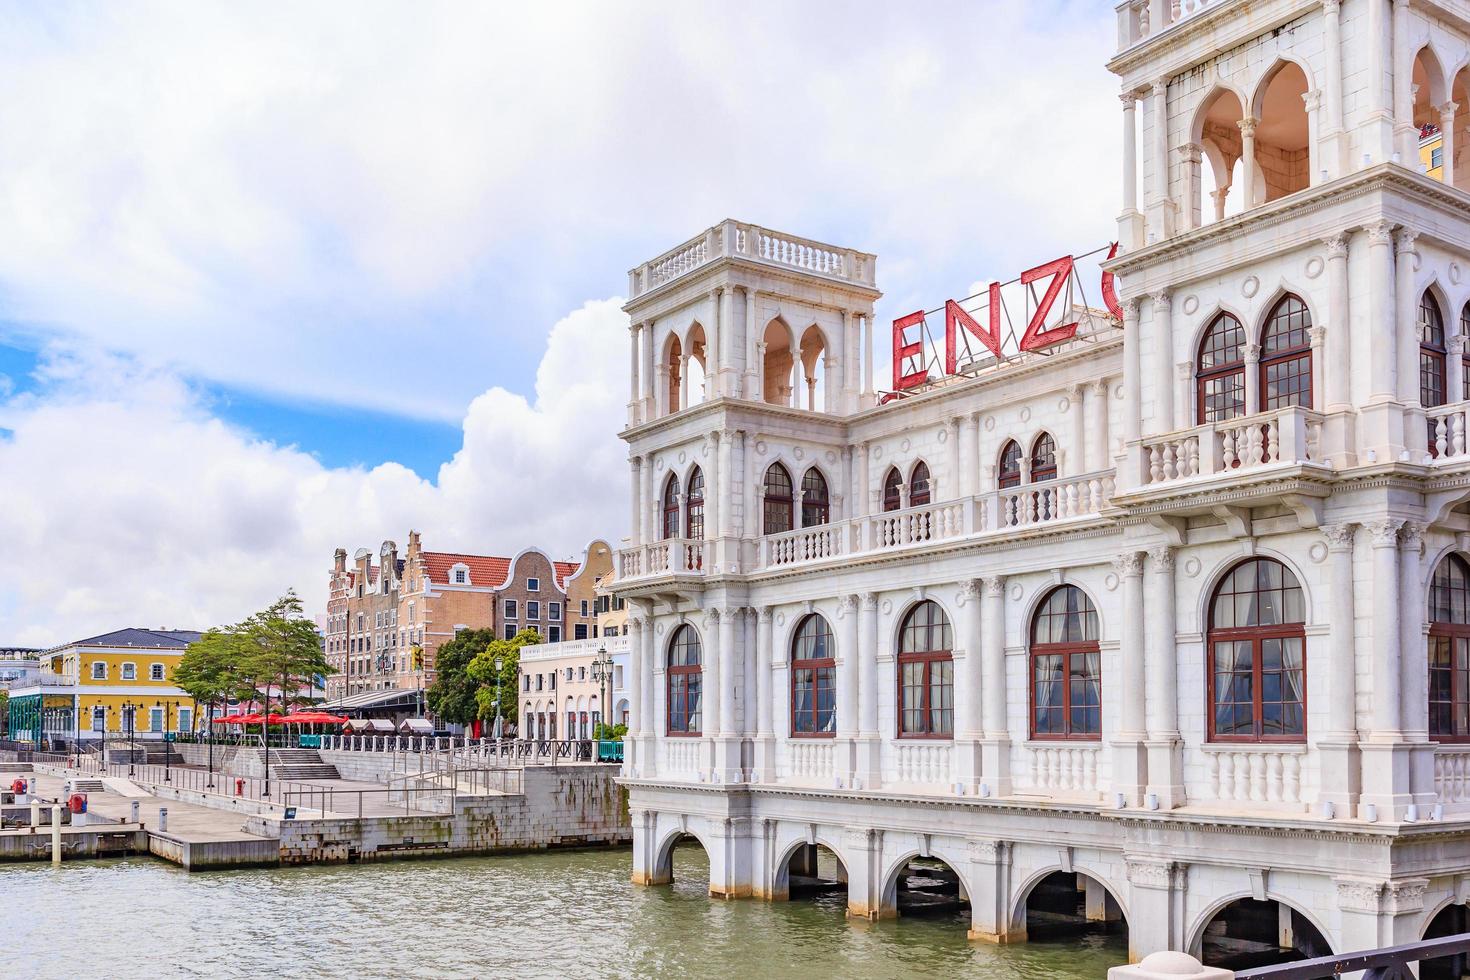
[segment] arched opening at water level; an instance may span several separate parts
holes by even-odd
[[[1423,938],[1427,940],[1462,934],[1470,931],[1470,912],[1465,905],[1449,905],[1436,914],[1426,929]],[[1419,968],[1420,980],[1465,980],[1470,977],[1470,956],[1464,953],[1421,962]]]
[[[1082,872],[1054,871],[1038,881],[1028,894],[1024,906],[1027,941],[1042,942],[1081,935],[1102,935],[1119,937],[1126,942],[1128,925],[1122,909],[1118,902],[1100,881]]]
[[[847,870],[838,856],[824,845],[805,843],[797,845],[785,864],[784,873],[788,896],[791,900],[820,898],[829,895],[838,895],[844,906],[848,885]]]
[[[667,841],[657,858],[651,884],[674,884],[682,889],[687,886],[707,891],[710,879],[710,865],[709,856],[701,842],[692,834],[679,834]]]
[[[935,857],[914,857],[901,864],[889,886],[890,898],[900,917],[929,916],[952,916],[962,912],[968,920],[970,908],[969,896],[959,875],[950,865]]]
[[[1332,954],[1331,948],[1318,928],[1301,913],[1281,901],[1240,898],[1222,907],[1205,926],[1199,942],[1199,957],[1205,965],[1237,970],[1297,961]]]

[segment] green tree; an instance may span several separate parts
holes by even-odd
[[[435,679],[426,692],[428,707],[433,714],[451,723],[468,725],[480,715],[477,697],[480,682],[470,677],[468,669],[474,659],[497,640],[494,629],[467,629],[461,631],[438,649],[435,661]]]
[[[499,712],[505,725],[517,722],[519,700],[516,686],[519,669],[520,652],[523,647],[541,643],[541,638],[535,631],[527,629],[517,633],[511,640],[495,639],[472,660],[467,669],[468,676],[480,685],[476,695],[480,719],[489,720],[496,716],[496,702],[499,701]],[[498,672],[496,668],[497,658],[500,663]]]
[[[242,623],[207,630],[200,639],[188,645],[173,674],[173,682],[193,698],[196,705],[223,706],[230,697],[254,698],[253,689],[244,668],[251,649]]]
[[[314,688],[317,677],[330,671],[315,625],[304,617],[302,603],[292,590],[241,624],[248,641],[244,669],[258,687],[263,681],[264,713],[271,712],[271,686],[279,686],[279,706],[285,711],[294,706],[313,702],[310,694],[300,694],[301,687]]]

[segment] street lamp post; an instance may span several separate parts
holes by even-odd
[[[604,644],[599,649],[593,664],[594,679],[599,682],[599,720],[594,723],[594,738],[597,734],[596,725],[600,724],[605,731],[608,726],[607,719],[609,715],[607,709],[608,692],[611,682],[611,675],[612,661]]]
[[[135,775],[135,753],[136,749],[135,734],[135,719],[136,711],[139,706],[127,700],[123,707],[128,728],[129,746],[129,769],[128,774],[130,778]]]
[[[496,657],[493,662],[494,669],[496,674],[496,697],[495,701],[496,709],[495,725],[494,729],[497,742],[502,738],[501,704],[503,696],[502,658]]]
[[[214,721],[213,710],[213,702],[210,703],[207,709],[207,722],[206,737],[208,741],[208,780],[206,789],[214,789],[214,784],[213,780],[214,772],[213,757],[214,735],[213,725]]]
[[[107,770],[107,733],[109,706],[104,704],[102,706],[102,750],[101,754],[102,774],[106,776]]]
[[[157,700],[155,706],[162,709],[162,736],[164,745],[165,765],[165,783],[171,783],[171,744],[169,738],[169,727],[170,709],[174,703]]]

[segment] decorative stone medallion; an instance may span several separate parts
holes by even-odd
[[[762,440],[758,440],[755,445],[755,448],[758,455],[765,455],[768,450],[767,444]]]
[[[683,464],[686,460],[687,456],[685,451],[681,450],[678,455],[678,463]]]
[[[900,448],[901,452],[908,452],[911,448],[911,440],[906,437],[901,441]]]
[[[987,416],[984,421],[983,426],[987,432],[993,431],[996,425],[996,420],[994,416]]]
[[[1448,276],[1451,282],[1456,285],[1460,284],[1462,276],[1462,272],[1461,268],[1457,262],[1451,262],[1448,271]]]
[[[1019,414],[1019,418],[1022,423],[1026,423],[1030,421],[1032,413],[1029,406],[1021,409]]]
[[[1119,584],[1119,578],[1115,573],[1109,572],[1104,579],[1104,585],[1107,590],[1111,592],[1116,590]]]
[[[1319,256],[1313,256],[1305,263],[1304,273],[1308,279],[1315,279],[1320,276],[1324,268],[1324,264],[1323,259]]]
[[[1021,584],[1017,583],[1012,586],[1010,593],[1010,597],[1012,601],[1020,601],[1024,594],[1024,590]]]
[[[798,446],[793,449],[793,455],[796,460],[803,460],[805,457],[805,448]]]
[[[837,457],[836,451],[828,450],[825,454],[825,460],[830,464],[835,464]]]
[[[1319,564],[1326,560],[1328,553],[1328,548],[1325,543],[1319,541],[1312,544],[1309,548],[1308,554],[1311,560],[1315,563]]]
[[[1186,315],[1192,315],[1197,312],[1199,305],[1198,296],[1191,294],[1184,298],[1181,304],[1181,310]]]
[[[885,615],[891,614],[893,607],[892,601],[888,599],[884,599],[880,606],[881,612]]]
[[[1201,565],[1200,561],[1197,557],[1191,556],[1184,561],[1183,570],[1187,577],[1193,578],[1197,576],[1201,570]]]
[[[1253,275],[1247,277],[1242,283],[1241,288],[1241,292],[1244,297],[1248,299],[1252,298],[1259,292],[1260,284],[1260,279]]]

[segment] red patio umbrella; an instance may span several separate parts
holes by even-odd
[[[285,722],[303,724],[344,724],[348,719],[343,716],[338,716],[323,712],[298,712],[289,714],[284,718]]]

